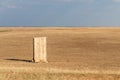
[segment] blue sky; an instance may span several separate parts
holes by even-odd
[[[0,0],[0,26],[120,26],[120,0]]]

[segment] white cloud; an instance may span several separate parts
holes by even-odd
[[[112,0],[115,2],[120,2],[120,0]]]
[[[50,0],[52,1],[48,0],[44,0],[45,1],[54,2],[93,2],[95,0]],[[40,0],[42,1],[44,1],[42,0]]]
[[[0,9],[4,9],[15,8],[21,7],[23,5],[27,5],[25,6],[38,4],[39,5],[44,4],[42,5],[47,4],[53,4],[66,3],[71,3],[75,2],[86,3],[94,2],[96,0],[0,0]]]
[[[13,1],[11,0],[0,0],[0,10],[12,8],[16,8],[17,6],[11,2]]]

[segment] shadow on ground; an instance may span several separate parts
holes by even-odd
[[[20,59],[6,59],[4,60],[15,61],[19,61],[28,62],[32,62],[32,60],[28,60]]]

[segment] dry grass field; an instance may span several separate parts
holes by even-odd
[[[12,27],[10,28],[0,28],[0,80],[120,80],[120,28],[35,28],[31,27],[25,28],[16,28]],[[48,62],[50,63],[33,63],[31,62],[33,54],[33,37],[43,37],[43,36],[47,37],[47,44]]]

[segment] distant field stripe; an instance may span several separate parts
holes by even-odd
[[[81,70],[70,70],[64,69],[50,68],[44,68],[40,67],[42,68],[30,67],[0,67],[0,72],[7,72],[11,71],[16,72],[30,72],[37,73],[35,72],[40,73],[67,73],[80,74],[113,74],[120,75],[120,70],[115,70],[117,71],[113,70],[91,70],[87,69]]]
[[[0,32],[8,32],[12,30],[10,30],[0,30]]]

